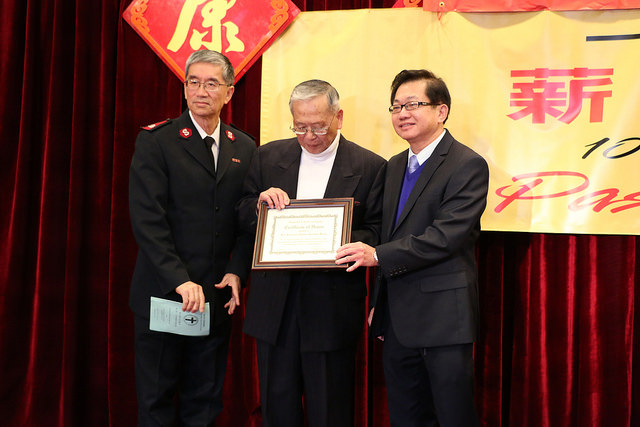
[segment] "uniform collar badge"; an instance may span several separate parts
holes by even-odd
[[[181,137],[188,138],[192,135],[192,133],[191,129],[187,128],[182,128],[179,133]]]
[[[227,130],[226,133],[227,137],[232,141],[234,141],[235,140],[235,136],[231,131]]]

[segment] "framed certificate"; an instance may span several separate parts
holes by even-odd
[[[347,265],[335,265],[335,255],[337,248],[350,241],[353,206],[353,198],[293,200],[283,210],[269,209],[266,203],[260,204],[252,268],[257,269],[298,268],[346,268]]]

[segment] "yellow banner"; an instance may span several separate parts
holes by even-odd
[[[434,13],[415,8],[399,9],[374,9],[302,13],[263,56],[261,142],[293,136],[288,128],[291,122],[287,99],[294,85],[311,77],[327,80],[339,90],[344,116],[344,136],[388,158],[409,146],[394,133],[388,111],[391,79],[402,69],[427,68],[443,78],[452,94],[451,114],[446,126],[454,136],[486,158],[490,166],[489,202],[481,223],[484,230],[604,234],[640,234],[640,75],[637,60],[640,49],[640,10],[603,11],[492,13]]]

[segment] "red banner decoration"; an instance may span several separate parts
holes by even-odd
[[[395,8],[412,7],[423,7],[425,10],[435,12],[507,12],[551,10],[558,11],[593,10],[634,9],[640,8],[640,0],[594,0],[590,1],[578,0],[515,0],[507,2],[499,0],[397,0],[393,7]]]
[[[204,49],[216,50],[226,55],[234,66],[237,81],[271,44],[282,31],[290,24],[300,11],[290,0],[134,0],[123,13],[123,17],[181,80],[184,78],[184,65],[189,55],[194,51]]]
[[[395,4],[394,3],[393,8],[398,8],[417,7],[422,7],[422,0],[397,0]]]

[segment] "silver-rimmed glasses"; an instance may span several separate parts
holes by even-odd
[[[329,125],[327,127],[319,128],[300,128],[293,126],[289,127],[296,135],[301,136],[306,135],[307,132],[311,132],[314,135],[319,136],[323,136],[327,134],[332,124],[332,123],[336,116],[334,115],[331,120]]]
[[[194,92],[198,90],[202,86],[204,87],[205,91],[210,92],[216,92],[220,86],[232,86],[230,85],[213,80],[209,80],[204,82],[201,82],[195,79],[190,79],[183,81],[187,89]]]

